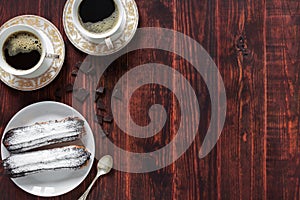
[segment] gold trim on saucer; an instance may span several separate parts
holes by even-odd
[[[126,20],[125,29],[121,36],[116,40],[113,41],[115,47],[109,50],[104,42],[99,44],[94,43],[83,37],[74,25],[72,18],[72,5],[74,2],[74,0],[68,0],[65,5],[63,15],[63,23],[66,34],[69,39],[74,46],[80,50],[90,55],[100,56],[109,55],[114,53],[118,51],[124,47],[130,42],[134,35],[137,29],[139,18],[138,9],[135,0],[122,0],[125,8],[126,14]]]
[[[32,78],[25,78],[13,75],[6,72],[0,68],[0,79],[7,85],[15,89],[23,91],[31,91],[39,89],[49,84],[57,76],[61,69],[64,61],[65,55],[65,47],[63,39],[58,29],[49,21],[44,18],[38,16],[32,15],[22,15],[9,20],[0,27],[0,31],[5,28],[9,27],[13,25],[20,24],[30,25],[44,32],[48,36],[52,43],[54,51],[53,53],[61,56],[54,60],[48,70],[43,74],[38,77]]]

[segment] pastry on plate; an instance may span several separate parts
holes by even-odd
[[[84,126],[84,121],[77,117],[70,117],[60,120],[56,120],[36,123],[32,125],[21,127],[14,128],[5,133],[3,141],[4,146],[12,153],[19,153],[42,147],[47,146],[52,144],[56,144],[65,142],[74,141],[80,138],[82,134],[86,133]]]
[[[91,154],[84,146],[71,145],[69,146],[61,147],[52,149],[42,150],[30,152],[21,153],[17,154],[13,154],[3,160],[3,164],[4,168],[9,175],[13,178],[15,178],[46,171],[65,169],[69,169],[71,170],[78,169],[85,166],[90,158]]]

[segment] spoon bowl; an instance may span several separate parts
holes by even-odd
[[[99,160],[97,164],[97,168],[98,172],[101,171],[106,174],[106,173],[110,172],[111,168],[112,170],[113,164],[113,158],[109,155],[105,155],[107,156],[104,156]]]

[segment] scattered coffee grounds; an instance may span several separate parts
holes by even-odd
[[[73,91],[73,84],[68,84],[67,86],[66,84],[65,90],[68,94],[69,93]]]
[[[105,135],[106,136],[110,135],[109,134],[107,131],[103,130],[103,132]]]
[[[63,92],[61,88],[58,88],[55,90],[55,94],[54,94],[57,99],[61,99],[63,94]]]
[[[97,102],[99,100],[100,96],[99,94],[95,93],[95,97],[94,101]]]
[[[75,65],[75,66],[78,70],[81,66],[83,62],[77,62]]]
[[[101,95],[104,94],[105,90],[105,88],[103,87],[98,87],[100,88],[96,89],[95,96],[95,102],[97,102]]]
[[[76,99],[82,103],[86,100],[89,95],[89,93],[86,89],[82,88],[80,88],[74,95]]]
[[[97,116],[97,120],[100,125],[103,125],[103,116],[99,115],[95,115]]]
[[[102,125],[103,123],[103,116],[100,114],[95,114],[94,119],[95,122],[97,122]]]
[[[119,89],[115,89],[113,92],[112,96],[116,99],[121,100],[122,100],[122,93]]]
[[[103,122],[112,123],[113,119],[114,118],[110,115],[108,115],[103,118]]]
[[[103,125],[103,117],[102,116],[98,118],[98,123],[101,125]]]
[[[105,110],[105,106],[103,102],[100,100],[98,100],[97,103],[97,109],[101,110]]]
[[[96,94],[103,94],[105,92],[105,88],[104,87],[100,87],[96,89]]]
[[[78,74],[78,70],[74,69],[71,73],[71,77],[72,76],[76,77]]]

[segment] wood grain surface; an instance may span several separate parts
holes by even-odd
[[[127,173],[114,170],[105,177],[97,181],[90,194],[88,199],[168,200],[173,199],[183,200],[206,199],[300,199],[299,184],[300,171],[299,132],[300,93],[299,82],[300,52],[299,40],[300,24],[300,2],[296,0],[283,1],[277,0],[241,0],[237,1],[229,0],[136,0],[140,14],[139,27],[161,27],[176,30],[189,36],[201,44],[216,63],[224,81],[227,98],[227,114],[223,131],[215,148],[203,159],[198,158],[200,147],[209,125],[211,104],[206,84],[190,63],[180,57],[169,52],[152,49],[145,49],[131,52],[117,59],[105,72],[98,84],[106,87],[106,94],[102,98],[105,105],[109,107],[113,88],[121,76],[138,65],[154,62],[165,64],[179,71],[190,83],[197,95],[201,111],[201,119],[197,136],[188,150],[175,162],[169,166],[154,172],[141,174]],[[13,115],[26,106],[36,102],[48,100],[58,101],[72,105],[72,93],[64,93],[61,99],[55,99],[55,90],[75,81],[71,75],[76,63],[83,61],[86,55],[75,48],[67,38],[63,28],[62,18],[65,1],[37,0],[0,0],[0,25],[13,17],[24,14],[35,14],[46,18],[56,25],[62,34],[66,47],[66,58],[61,72],[51,84],[42,89],[31,92],[21,92],[10,88],[1,82],[0,87],[1,94],[0,103],[0,136]],[[109,132],[108,139],[121,148],[134,152],[150,152],[163,147],[175,137],[180,121],[180,107],[173,93],[162,86],[151,84],[139,88],[134,94],[130,103],[130,109],[133,120],[140,125],[147,125],[150,121],[147,112],[152,104],[162,104],[166,109],[169,116],[163,130],[153,137],[145,139],[138,139],[127,135],[121,131],[115,123],[103,127]],[[20,189],[4,174],[0,174],[0,200],[13,199],[45,199],[30,195]],[[96,173],[95,163],[88,177],[74,190],[64,195],[50,199],[75,200],[86,190]],[[95,126],[91,124],[94,134],[99,134]],[[193,51],[192,45],[189,51]],[[1,165],[0,171],[4,171]]]

